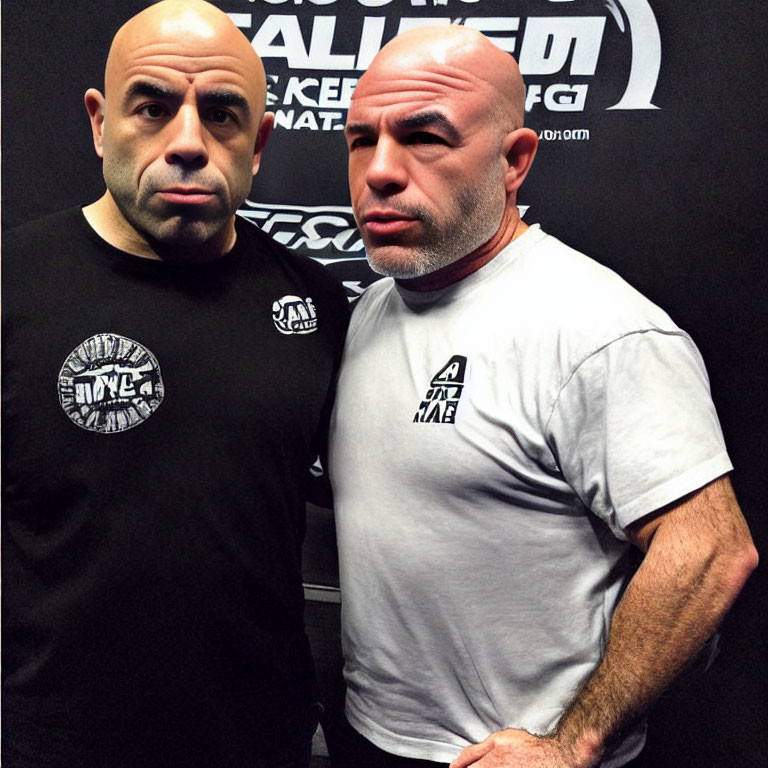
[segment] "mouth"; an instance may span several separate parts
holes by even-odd
[[[189,187],[176,186],[159,190],[157,194],[168,203],[187,205],[201,205],[207,203],[215,197],[214,193],[207,189],[196,187]]]
[[[366,230],[374,235],[385,235],[396,234],[409,228],[417,222],[416,218],[391,209],[385,210],[374,210],[367,212],[363,218],[363,225]]]

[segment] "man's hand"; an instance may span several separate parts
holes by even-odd
[[[465,748],[451,764],[449,768],[465,768],[469,766],[476,768],[589,768],[595,761],[583,762],[554,737],[532,735],[525,730],[507,729],[492,734],[482,742]]]

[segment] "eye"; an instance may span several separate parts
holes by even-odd
[[[436,134],[422,131],[418,131],[409,135],[406,140],[406,144],[440,144],[444,145],[448,143],[440,136]]]
[[[166,115],[168,113],[160,103],[151,103],[141,107],[138,112],[148,118],[153,119],[157,119]]]
[[[208,114],[208,119],[215,123],[222,125],[232,122],[236,122],[234,115],[226,109],[212,109]]]
[[[370,147],[375,145],[375,141],[372,137],[366,136],[360,136],[351,140],[349,144],[349,149],[354,149],[366,147]]]

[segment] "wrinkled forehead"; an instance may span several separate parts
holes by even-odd
[[[355,89],[349,109],[349,121],[356,119],[364,114],[388,115],[398,112],[413,112],[423,108],[438,108],[451,113],[456,119],[477,117],[493,98],[493,90],[487,81],[462,67],[431,59],[403,57],[385,59],[375,63],[361,78]]]
[[[238,40],[233,36],[202,27],[194,34],[169,24],[141,30],[132,30],[115,41],[109,55],[105,77],[106,97],[123,92],[134,80],[144,78],[180,83],[205,83],[210,86],[221,85],[238,90],[257,107],[263,104],[265,89],[264,73],[260,61],[246,39]]]

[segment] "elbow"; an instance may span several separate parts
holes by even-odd
[[[745,582],[749,576],[757,567],[759,563],[759,556],[756,548],[750,539],[743,548],[740,558],[740,564],[743,575],[743,582]]]
[[[759,555],[750,537],[745,540],[739,546],[734,548],[730,554],[727,569],[727,581],[732,589],[734,598],[742,589],[751,574],[756,568],[759,562]]]
[[[712,539],[707,541],[699,540],[696,550],[701,568],[699,573],[704,579],[700,584],[709,581],[710,587],[714,590],[711,594],[714,599],[712,604],[718,606],[723,613],[729,610],[758,564],[759,556],[748,530],[728,538]]]

